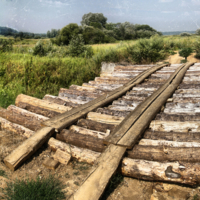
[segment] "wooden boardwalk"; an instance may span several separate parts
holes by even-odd
[[[151,65],[117,66],[109,72],[104,72],[94,80],[79,86],[73,85],[68,89],[61,88],[58,96],[45,95],[42,100],[24,95],[19,95],[16,99],[15,106],[11,105],[6,109],[0,109],[0,121],[2,129],[20,134],[28,138],[25,142],[4,159],[6,165],[13,170],[19,167],[46,142],[55,154],[54,159],[67,164],[72,159],[93,164],[93,169],[81,186],[70,198],[76,200],[82,199],[89,200],[99,199],[103,193],[110,179],[120,164],[123,175],[146,180],[165,181],[193,185],[199,184],[200,180],[199,160],[200,142],[200,108],[199,104],[200,94],[200,63],[186,63],[188,64],[161,65],[157,66]]]

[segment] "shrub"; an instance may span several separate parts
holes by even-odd
[[[0,39],[0,52],[4,52],[11,51],[13,48],[13,40],[9,39]]]
[[[186,32],[182,32],[184,33],[180,33],[180,36],[184,37],[187,36],[191,36],[191,34]]]
[[[46,53],[43,41],[41,40],[39,40],[36,44],[34,48],[33,49],[33,55],[45,56]]]
[[[186,61],[187,59],[187,58],[190,54],[191,56],[192,51],[193,52],[192,48],[188,47],[186,47],[184,48],[179,51],[179,55],[185,58]]]
[[[65,199],[65,195],[63,191],[62,190],[64,187],[60,181],[58,179],[51,175],[49,175],[49,177],[41,179],[38,176],[36,181],[32,180],[20,180],[16,179],[13,183],[8,181],[7,186],[4,190],[3,188],[3,194],[6,196],[2,198],[4,199],[11,200],[52,200],[58,199],[57,200]]]

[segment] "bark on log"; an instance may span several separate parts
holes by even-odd
[[[192,115],[189,115],[181,113],[174,114],[160,113],[162,114],[158,114],[155,119],[155,120],[164,121],[176,121],[180,122],[191,121],[200,121],[200,113],[196,113]]]
[[[103,132],[107,132],[109,129],[111,133],[114,130],[115,126],[116,125],[114,125],[103,123],[98,122],[86,119],[80,119],[77,123],[78,126],[86,128],[92,130]]]
[[[63,164],[67,165],[71,158],[71,155],[68,153],[58,149],[54,155],[53,156],[54,160],[58,161]]]
[[[99,113],[108,115],[121,117],[125,117],[131,112],[129,111],[123,111],[117,110],[113,110],[106,108],[98,108],[96,112]]]
[[[89,135],[85,135],[68,130],[64,129],[63,129],[60,134],[56,134],[56,139],[67,143],[70,144],[74,145],[81,148],[85,148],[96,152],[103,152],[103,149],[104,151],[106,147],[105,146],[103,143],[103,140]]]
[[[94,88],[81,86],[76,85],[72,85],[68,88],[71,90],[74,90],[86,92],[92,92],[100,94],[104,94],[105,93],[101,91]]]
[[[70,154],[71,154],[72,158],[73,158],[79,161],[80,162],[87,162],[89,164],[93,164],[100,155],[100,153],[92,151],[87,149],[81,148],[71,145],[67,144],[64,142],[57,140],[53,138],[50,138],[49,142],[48,140],[48,144],[51,149],[51,150],[55,151],[59,149]]]
[[[195,185],[200,183],[200,165],[199,163],[193,164],[188,163],[168,162],[163,163],[136,159],[124,158],[122,162],[122,173],[123,175],[139,179],[158,181],[163,181],[179,183],[184,184]]]
[[[21,145],[14,150],[11,154],[7,156],[4,160],[5,165],[14,171],[15,170],[26,160],[38,150],[51,136],[54,133],[55,129],[50,127],[44,127],[36,132]]]
[[[185,142],[199,142],[200,144],[200,134],[197,132],[188,132],[190,133],[184,132],[163,132],[153,131],[147,130],[145,133],[143,138],[147,139],[158,140],[166,140],[170,141]]]
[[[173,102],[176,103],[196,103],[200,102],[200,97],[179,97],[173,96]]]
[[[50,118],[51,117],[55,116],[59,114],[70,110],[71,108],[72,107],[67,107],[53,103],[51,103],[47,101],[39,99],[22,94],[21,94],[17,96],[15,103],[15,105],[19,107],[30,111],[34,113],[40,114]]]
[[[0,117],[0,128],[3,130],[15,133],[25,137],[28,138],[34,134],[35,132],[29,129],[17,124],[11,122],[5,119]]]

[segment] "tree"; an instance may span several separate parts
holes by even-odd
[[[51,36],[51,34],[49,30],[47,32],[47,37],[50,38]]]
[[[188,58],[189,54],[190,56],[193,51],[192,48],[188,47],[186,47],[184,48],[179,51],[179,55],[185,58],[185,61],[187,61],[187,56]]]
[[[200,29],[197,29],[196,32],[197,35],[200,35]]]
[[[91,24],[89,23],[93,22],[96,22],[101,24],[103,28],[104,27],[105,27],[107,20],[107,18],[101,13],[93,13],[89,12],[91,13],[85,14],[83,15],[82,20],[81,22],[82,26],[86,25],[90,26]]]

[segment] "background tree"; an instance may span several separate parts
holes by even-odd
[[[47,37],[50,38],[51,36],[51,34],[49,30],[47,32]]]
[[[196,32],[197,35],[200,35],[200,29],[197,29]]]
[[[187,61],[187,56],[188,58],[189,54],[190,56],[193,51],[192,48],[188,47],[186,47],[184,48],[179,51],[179,55],[185,58],[185,61]]]
[[[107,20],[107,18],[101,13],[93,13],[89,12],[91,13],[85,14],[83,15],[82,20],[81,22],[82,26],[86,25],[90,26],[91,24],[89,23],[93,22],[96,22],[101,24],[103,28],[104,27],[105,27]]]

